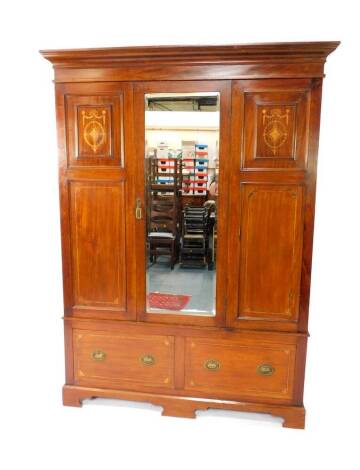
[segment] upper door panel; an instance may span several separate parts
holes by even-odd
[[[307,162],[307,152],[310,109],[310,80],[249,80],[234,82],[234,89],[235,99],[240,96],[243,101],[243,140],[241,164],[242,169],[290,169],[305,170]]]
[[[108,92],[97,95],[91,94],[87,94],[84,87],[84,91],[80,94],[69,94],[65,96],[66,118],[67,151],[68,155],[68,166],[123,166],[123,127],[124,121],[123,100],[123,92],[119,90],[115,92]]]

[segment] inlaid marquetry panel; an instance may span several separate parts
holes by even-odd
[[[257,105],[257,126],[256,159],[261,158],[271,158],[276,159],[281,158],[290,159],[294,158],[295,150],[295,140],[296,106]]]
[[[123,110],[123,96],[121,92],[117,95],[91,95],[87,96],[69,95],[65,97],[67,116],[66,122],[67,144],[68,162],[69,166],[97,166],[102,165],[121,166],[123,163],[123,129],[124,125]]]
[[[126,231],[125,194],[123,182],[116,183],[70,182],[71,249],[72,253],[72,278],[74,303],[76,306],[109,307],[122,311],[126,310],[126,246],[125,241]]]
[[[290,80],[282,80],[282,90],[275,88],[271,90],[271,84],[259,79],[254,85],[253,92],[251,84],[244,91],[244,108],[243,131],[244,143],[242,151],[242,168],[268,168],[281,169],[305,169],[307,164],[308,134],[310,111],[310,90],[297,90],[291,91],[292,85]]]
[[[78,158],[84,158],[98,157],[102,156],[106,157],[111,155],[111,106],[103,107],[78,106],[77,111],[77,136],[78,140],[77,144],[78,148]]]
[[[294,321],[298,318],[299,304],[303,227],[303,211],[304,187],[300,185],[272,184],[241,184],[241,214],[240,265],[238,311],[238,318],[248,317],[261,319],[284,320]]]

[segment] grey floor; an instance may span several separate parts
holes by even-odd
[[[175,294],[182,295],[190,295],[191,298],[189,302],[181,313],[185,313],[201,315],[215,315],[215,308],[216,274],[215,270],[210,271],[206,268],[202,269],[180,268],[178,263],[175,265],[174,270],[170,269],[168,257],[159,257],[157,263],[150,265],[147,270],[147,293],[154,292]],[[156,309],[148,309],[148,311],[161,313],[164,310]],[[169,312],[173,314],[179,312]]]

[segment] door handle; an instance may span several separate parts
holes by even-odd
[[[139,198],[137,198],[136,201],[135,216],[137,220],[141,220],[142,218],[142,214],[141,199]]]

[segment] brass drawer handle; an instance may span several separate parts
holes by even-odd
[[[219,361],[215,359],[209,359],[205,361],[204,364],[205,369],[209,370],[210,371],[216,371],[220,369],[220,361]]]
[[[106,357],[106,353],[102,351],[98,350],[97,351],[93,351],[91,354],[92,359],[96,361],[104,361]]]
[[[156,361],[155,362],[155,357],[150,354],[146,354],[140,357],[140,359],[141,363],[146,366],[150,366],[154,365]]]
[[[257,373],[264,376],[270,376],[274,374],[275,370],[275,368],[270,364],[262,364],[257,367]]]

